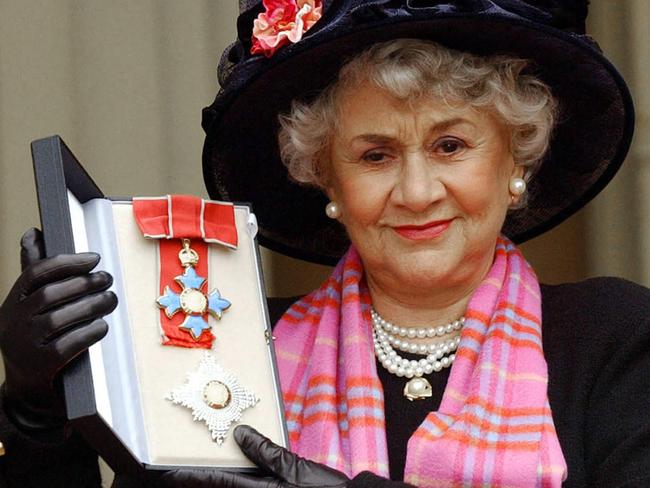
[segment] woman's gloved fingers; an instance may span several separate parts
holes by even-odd
[[[111,277],[105,273],[90,273],[100,260],[94,252],[45,258],[42,232],[31,228],[21,239],[21,261],[23,271],[0,307],[0,348],[5,366],[5,410],[19,428],[34,429],[51,429],[65,424],[61,392],[55,387],[56,375],[67,362],[99,340],[107,333],[107,323],[99,318],[115,309],[117,300],[113,292],[105,291],[110,285]]]
[[[251,427],[247,425],[241,425],[236,427],[233,433],[234,438],[245,455],[261,469],[274,475],[292,485],[303,487],[336,487],[340,488],[345,486],[350,479],[342,473],[325,465],[305,459],[274,443]]]
[[[97,293],[91,294],[34,317],[33,321],[36,327],[42,331],[42,343],[47,344],[62,334],[83,324],[91,322],[112,312],[117,305],[117,296],[111,291],[104,291]]]
[[[85,275],[72,277],[65,280],[45,285],[34,292],[25,299],[24,306],[35,315],[52,309],[75,300],[86,295],[103,291],[109,288],[113,284],[113,279],[111,275],[103,270]]]
[[[23,234],[21,241],[21,269],[23,270],[32,264],[40,260],[45,258],[45,250],[42,232],[35,228],[31,228]]]
[[[277,488],[286,486],[278,480],[273,480],[253,477],[249,475],[212,470],[176,470],[164,473],[160,478],[161,486],[170,488],[174,487],[193,488]]]
[[[43,286],[50,283],[67,279],[73,276],[83,275],[88,273],[96,266],[100,259],[99,255],[95,253],[81,253],[77,254],[63,254],[41,260],[27,267],[20,276],[14,286],[14,290],[18,289],[23,298],[29,295]]]
[[[47,353],[54,357],[54,363],[59,365],[59,369],[64,365],[104,337],[108,331],[108,324],[102,319],[97,319],[89,323],[69,331],[50,343],[46,348]]]
[[[233,433],[234,438],[245,455],[259,467],[285,479],[285,473],[290,476],[295,463],[295,455],[273,442],[248,425],[241,425],[236,427]]]

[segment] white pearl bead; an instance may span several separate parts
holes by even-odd
[[[401,366],[399,367],[398,367],[396,372],[397,376],[404,376],[405,372],[405,368]]]
[[[418,353],[421,354],[426,354],[427,352],[427,346],[424,344],[420,344],[418,349]]]
[[[388,366],[388,370],[392,373],[396,373],[398,369],[398,366],[395,364],[391,364]]]
[[[408,332],[407,329],[402,327],[402,328],[399,329],[399,335],[402,337],[406,337]]]
[[[441,325],[436,328],[436,331],[437,335],[441,336],[445,333],[445,329],[444,326]]]
[[[441,371],[442,367],[441,363],[439,361],[435,361],[433,364],[433,370],[437,372]]]
[[[336,219],[341,216],[339,215],[341,214],[340,209],[337,203],[332,201],[326,205],[326,210],[325,208],[326,214],[327,216],[332,219]]]
[[[522,195],[526,190],[526,183],[524,179],[520,178],[511,178],[509,182],[509,189],[511,194],[517,196]]]
[[[415,376],[422,376],[424,373],[424,371],[422,367],[418,366],[414,371]]]
[[[427,337],[434,337],[436,333],[436,329],[433,327],[429,327],[426,333]]]
[[[447,357],[443,357],[440,361],[440,362],[443,367],[448,367],[449,365],[449,358]]]
[[[412,339],[416,337],[417,333],[417,331],[413,329],[409,329],[407,334],[408,338],[410,338]]]
[[[413,394],[417,395],[421,393],[425,390],[426,387],[423,381],[414,381],[409,384],[409,389]]]
[[[416,331],[417,337],[421,339],[426,337],[426,330],[424,329],[419,329]]]

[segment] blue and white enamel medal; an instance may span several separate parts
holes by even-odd
[[[180,311],[186,314],[186,318],[179,328],[190,333],[194,340],[198,341],[202,333],[211,328],[203,315],[209,313],[220,320],[223,311],[231,306],[231,302],[221,297],[220,292],[216,289],[207,294],[202,291],[207,279],[197,274],[194,267],[198,262],[198,254],[191,248],[189,239],[183,239],[183,249],[178,253],[182,265],[185,269],[183,274],[175,277],[174,281],[183,289],[180,294],[171,290],[169,286],[165,286],[163,294],[156,301],[159,307],[164,309],[165,315],[170,318]]]

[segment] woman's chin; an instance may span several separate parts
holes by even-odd
[[[440,286],[448,286],[457,280],[460,263],[458,257],[453,253],[438,249],[420,248],[388,256],[376,266],[376,270],[379,274],[392,280],[398,289],[430,290]],[[371,274],[375,274],[371,268],[366,270]]]

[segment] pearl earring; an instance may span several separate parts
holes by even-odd
[[[526,190],[527,184],[526,186],[526,181],[522,178],[515,177],[510,179],[509,184],[509,188],[511,195],[515,196],[519,196],[523,194]]]
[[[341,212],[339,207],[337,203],[333,201],[330,201],[326,206],[325,211],[327,216],[332,219],[336,219],[340,217]]]

